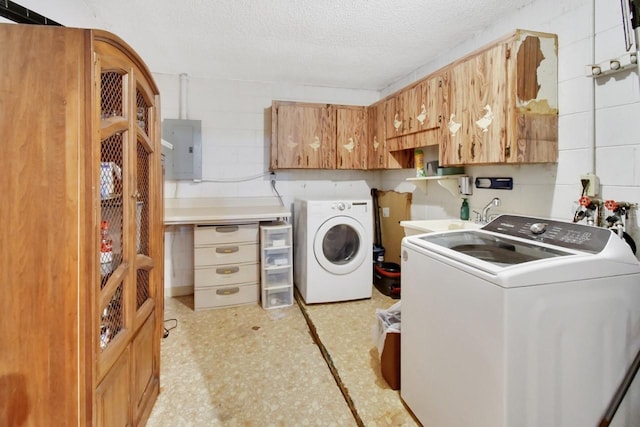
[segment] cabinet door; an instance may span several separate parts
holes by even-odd
[[[400,136],[402,135],[402,114],[400,105],[399,100],[397,96],[389,97],[385,100],[385,130],[386,138],[388,139]]]
[[[100,111],[95,114],[100,124],[100,135],[97,145],[97,180],[100,190],[100,244],[98,249],[100,266],[100,288],[96,290],[95,312],[97,316],[95,346],[98,357],[97,373],[98,389],[108,390],[115,387],[121,395],[124,389],[124,376],[126,371],[128,408],[118,407],[125,399],[121,397],[111,404],[113,393],[106,391],[101,415],[108,425],[121,425],[121,413],[127,413],[128,425],[134,416],[136,424],[146,419],[159,390],[159,347],[162,310],[163,243],[162,228],[162,187],[159,142],[158,109],[159,99],[150,76],[126,54],[115,45],[96,40],[96,79]]]
[[[386,158],[385,129],[384,112],[385,104],[383,100],[367,108],[367,127],[368,131],[366,135],[367,165],[367,169],[382,169],[386,168]]]
[[[409,88],[400,92],[396,97],[396,109],[398,116],[395,125],[399,124],[398,135],[405,135],[411,132],[415,124],[412,118],[414,114],[415,108],[417,92]],[[395,121],[395,114],[394,119]]]
[[[366,156],[367,152],[365,143],[366,129],[366,116],[364,107],[336,107],[336,142],[337,164],[338,169],[366,169]]]
[[[96,390],[96,423],[97,427],[127,427],[132,425],[131,402],[131,387],[130,372],[131,366],[129,346],[128,346],[112,367]]]
[[[147,405],[150,398],[154,397],[154,386],[157,382],[155,357],[153,357],[154,351],[154,342],[155,318],[152,313],[146,320],[133,340],[132,347],[132,360],[133,382],[132,399],[133,397],[134,418],[136,425],[140,422],[142,418],[146,418],[145,409],[150,411],[151,407]]]
[[[133,228],[129,240],[135,267],[135,301],[134,305],[135,317],[135,330],[139,328],[154,308],[159,296],[155,292],[157,288],[154,284],[162,280],[159,275],[163,273],[152,267],[158,264],[160,255],[158,249],[161,243],[152,231],[162,226],[157,223],[158,214],[153,212],[157,209],[158,187],[160,172],[157,167],[159,153],[153,143],[158,136],[156,99],[144,79],[136,74],[135,95],[135,104],[136,118],[134,126],[136,138],[132,156],[135,160],[135,164],[130,165],[133,169],[133,179],[130,198],[132,208],[128,215]]]
[[[332,109],[329,105],[294,103],[286,103],[274,102],[272,113],[273,117],[272,156],[271,167],[275,169],[298,168],[327,169],[334,169],[336,164],[335,141],[334,137],[335,127],[335,121],[332,117]]]
[[[462,62],[453,65],[450,70],[450,92],[449,103],[450,115],[446,124],[450,133],[441,147],[440,156],[440,163],[444,165],[496,163],[504,161],[504,150],[507,134],[507,60],[507,44],[501,43]]]
[[[429,130],[439,129],[442,122],[443,99],[442,94],[442,85],[443,83],[441,75],[438,75],[422,81],[416,88],[417,94],[415,98],[416,102],[413,116],[418,130],[422,131]]]
[[[99,381],[111,367],[130,340],[133,324],[132,314],[129,309],[131,298],[131,282],[130,273],[131,257],[128,238],[131,224],[128,215],[132,186],[128,178],[132,173],[126,152],[131,145],[132,132],[129,118],[131,105],[127,104],[129,88],[133,77],[125,61],[120,61],[114,57],[97,57],[100,94],[100,111],[101,133],[99,147],[99,167],[97,172],[100,191],[100,245],[96,250],[100,264],[100,289],[96,290],[99,296],[97,311],[99,318],[97,324],[99,364],[98,369]]]
[[[403,104],[400,110],[402,112],[403,128],[403,134],[405,135],[417,132],[421,130],[420,122],[417,119],[420,109],[420,105],[422,104],[425,97],[424,91],[425,87],[423,83],[421,82],[412,87],[401,92],[400,99]]]

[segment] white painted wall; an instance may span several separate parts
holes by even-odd
[[[380,98],[377,91],[368,91],[287,85],[259,82],[227,81],[188,77],[187,118],[202,121],[202,143],[203,182],[168,181],[165,186],[165,197],[212,197],[265,196],[272,195],[269,176],[244,182],[219,182],[224,181],[237,181],[261,174],[268,174],[270,130],[271,118],[269,108],[273,100],[283,100],[353,105],[368,105]],[[368,182],[375,185],[380,177],[375,172],[355,171],[324,171],[303,170],[276,172],[278,190],[287,203],[297,196],[326,195],[344,195],[367,196],[369,191]],[[162,100],[162,118],[179,118],[179,75],[153,74],[160,88]]]

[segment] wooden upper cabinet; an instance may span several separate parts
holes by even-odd
[[[271,157],[270,166],[272,170],[292,168],[328,169],[334,169],[336,165],[335,124],[332,106],[324,104],[317,104],[275,101],[272,105],[272,126]]]
[[[414,104],[418,101],[415,100],[418,95],[417,91],[411,88],[407,88],[393,95],[389,96],[386,100],[385,104],[386,112],[386,137],[389,138],[399,137],[415,131],[415,121],[413,117],[417,109]]]
[[[438,72],[389,97],[385,100],[387,112],[386,124],[386,137],[390,138],[407,135],[428,130],[439,128],[442,121],[442,73]]]
[[[367,132],[365,140],[367,155],[367,169],[383,169],[387,167],[387,156],[385,140],[385,101],[381,100],[367,108]]]
[[[440,164],[449,164],[499,163],[505,161],[505,156],[507,116],[506,93],[508,89],[506,56],[508,49],[506,44],[502,43],[451,67],[450,108],[447,124],[451,143],[441,150]]]
[[[337,158],[336,165],[337,169],[366,169],[367,165],[367,159],[366,132],[367,124],[365,107],[335,106],[336,120],[336,154]]]
[[[557,162],[557,35],[518,30],[513,34],[458,61],[449,67],[450,79],[448,91],[444,97],[448,112],[440,148],[440,164],[445,165],[525,163]]]
[[[367,124],[366,107],[274,101],[272,107],[272,133],[270,166],[272,170],[281,169],[367,169],[367,148],[366,144]]]

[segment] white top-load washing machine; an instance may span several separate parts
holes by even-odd
[[[578,224],[504,214],[478,230],[460,230],[405,237],[402,244],[402,273],[401,397],[424,425],[437,427],[581,427],[597,425],[640,347],[640,265],[627,244],[609,230]],[[611,426],[640,426],[640,379],[635,379]]]
[[[320,303],[370,298],[372,293],[372,259],[373,223],[370,199],[356,200],[335,200],[299,199],[294,202],[294,235],[295,239],[294,260],[294,283],[306,303]]]

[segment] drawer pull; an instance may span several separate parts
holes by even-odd
[[[230,295],[234,294],[239,293],[239,287],[232,287],[234,288],[229,288],[217,289],[216,292],[217,295]]]
[[[239,227],[236,225],[232,226],[220,226],[216,227],[216,232],[221,233],[230,233],[235,232],[239,230]]]
[[[216,248],[216,253],[222,254],[226,254],[238,252],[239,251],[239,247],[237,246],[230,246],[226,247],[222,247]]]
[[[221,268],[217,268],[216,270],[217,274],[224,275],[228,275],[236,273],[240,272],[239,271],[239,267],[225,267]]]

